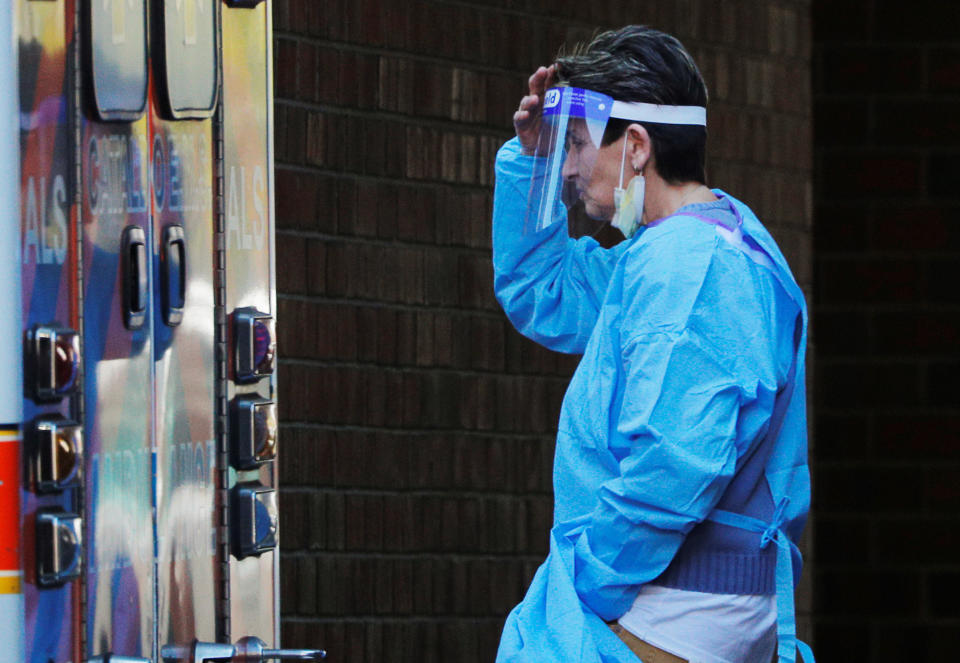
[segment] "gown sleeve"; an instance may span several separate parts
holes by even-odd
[[[620,404],[611,427],[610,447],[619,465],[619,474],[602,484],[594,510],[574,537],[574,574],[576,590],[582,601],[607,622],[627,612],[641,585],[656,579],[669,564],[689,531],[715,507],[735,473],[738,455],[738,421],[743,407],[750,402],[752,416],[770,417],[776,384],[762,386],[760,376],[771,362],[755,357],[764,334],[756,297],[750,293],[749,279],[704,246],[682,254],[666,246],[653,246],[642,260],[629,254],[624,260],[622,320],[617,338],[623,371]]]
[[[589,236],[575,240],[568,236],[565,210],[561,201],[557,201],[557,222],[534,234],[525,235],[523,229],[535,156],[523,155],[518,141],[515,137],[501,148],[496,158],[496,181],[493,218],[493,254],[495,294],[509,319],[520,333],[552,350],[569,353],[582,353],[595,324],[612,271],[625,243],[607,250]]]

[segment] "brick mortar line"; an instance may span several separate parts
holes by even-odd
[[[774,0],[767,4],[781,8],[809,8],[811,5],[811,0]],[[488,7],[491,5],[468,0],[434,0],[440,4],[449,4],[473,6]],[[705,5],[714,0],[700,0],[700,4]],[[523,14],[523,12],[516,10],[505,10],[514,13]],[[750,4],[743,0],[739,0],[738,4]]]
[[[890,572],[902,571],[905,568],[910,570],[911,574],[920,571],[919,575],[924,576],[932,574],[947,572],[956,572],[958,566],[941,564],[917,566],[906,566],[902,563],[887,563],[883,564],[873,564],[868,567],[867,573]],[[817,565],[817,575],[822,571],[836,573],[841,571],[848,572],[853,567],[859,570],[863,570],[862,564],[852,563],[847,564],[841,563],[825,563],[821,561]],[[960,620],[960,616],[956,619]]]
[[[434,0],[435,4],[475,8],[484,8],[489,10],[494,13],[527,18],[532,17],[546,20],[546,22],[555,23],[565,26],[591,28],[597,27],[595,23],[567,16],[559,15],[555,13],[542,13],[535,11],[525,11],[502,6],[498,7],[491,7],[491,5],[473,2],[452,0]]]
[[[859,365],[866,365],[876,367],[897,367],[905,365],[911,365],[922,366],[930,363],[946,361],[960,361],[960,354],[925,356],[919,359],[915,356],[909,356],[907,361],[895,356],[881,356],[871,355],[866,357],[853,355],[828,355],[824,358],[821,354],[817,359],[819,367],[826,368],[847,368]]]
[[[278,161],[275,166],[275,170],[284,170],[306,175],[319,174],[330,175],[342,179],[354,180],[363,182],[404,183],[410,188],[421,189],[429,187],[439,191],[452,189],[457,190],[465,190],[475,193],[489,193],[492,197],[493,189],[493,184],[477,184],[466,182],[450,182],[439,180],[421,180],[399,177],[392,177],[353,172],[293,163],[283,162]]]
[[[953,361],[960,361],[960,350],[956,350],[951,354],[945,354],[941,352],[919,353],[913,348],[913,354],[899,354],[895,352],[874,350],[866,353],[850,352],[827,352],[823,350],[817,355],[818,364],[828,368],[861,364],[873,366],[900,366],[906,363],[921,366],[932,363],[939,363]],[[876,328],[877,323],[870,326]]]
[[[911,512],[907,511],[894,513],[877,511],[864,511],[862,514],[862,519],[871,522],[875,522],[879,516],[884,516],[893,519],[908,520],[912,521],[916,520],[916,512]],[[830,511],[826,511],[822,508],[817,509],[818,518],[823,518],[825,514],[829,515],[835,512]],[[837,513],[843,515],[850,514],[853,512],[847,511],[838,511]],[[952,521],[960,525],[960,520],[956,520]],[[960,567],[960,561],[958,561],[957,566]],[[927,568],[925,564],[922,568]]]
[[[293,484],[288,481],[281,488],[282,493],[302,495],[338,495],[358,497],[392,497],[396,498],[407,497],[425,498],[446,497],[452,496],[471,500],[495,497],[544,498],[552,498],[553,494],[552,490],[542,491],[511,492],[502,490],[465,490],[461,488],[437,489],[388,490],[359,487],[355,486],[351,487],[316,486]]]
[[[864,47],[869,47],[882,52],[887,53],[892,51],[907,50],[923,51],[937,42],[924,42],[920,43],[907,41],[878,41],[874,40],[868,41],[851,40],[842,43],[827,40],[821,41],[811,42],[811,47],[814,53],[821,52],[825,49],[830,48],[835,48],[835,44],[841,44],[842,49],[846,50],[855,45],[860,44]],[[958,50],[956,42],[942,42],[945,44],[952,44],[951,50]]]
[[[494,428],[487,431],[480,429],[456,429],[442,428],[432,429],[376,428],[358,429],[354,426],[347,424],[340,426],[333,424],[322,424],[297,420],[290,422],[285,421],[281,424],[282,428],[288,426],[292,426],[304,428],[313,428],[320,431],[331,432],[340,431],[378,433],[393,433],[409,435],[453,435],[471,437],[492,437],[512,439],[516,440],[523,439],[542,439],[551,441],[556,439],[556,433],[545,433],[541,434],[533,433],[526,434],[520,433],[497,433]]]
[[[402,311],[418,312],[427,309],[432,311],[445,312],[471,313],[479,317],[507,320],[506,316],[499,308],[495,310],[484,308],[460,308],[447,304],[393,302],[376,299],[361,299],[354,297],[336,297],[328,295],[316,295],[281,292],[280,300],[301,301],[307,303],[342,303],[359,306],[366,306],[374,303],[377,308],[387,308]]]
[[[457,624],[467,621],[473,622],[483,620],[501,625],[506,617],[506,612],[493,615],[475,615],[468,613],[457,614],[448,612],[442,615],[431,615],[427,613],[412,613],[408,615],[399,616],[395,613],[379,616],[361,615],[340,617],[331,615],[317,616],[309,616],[298,614],[282,614],[282,622],[294,624],[317,625],[345,625],[346,621],[351,624],[377,626],[388,624],[402,625],[408,623],[439,624]],[[518,595],[517,602],[523,597]]]
[[[291,366],[302,365],[318,368],[350,368],[365,369],[372,368],[390,372],[408,374],[412,373],[447,374],[455,374],[470,377],[480,377],[494,375],[509,377],[549,379],[555,379],[559,381],[569,381],[573,373],[519,372],[509,372],[505,370],[489,369],[481,369],[453,366],[442,364],[414,364],[384,363],[376,360],[364,361],[359,360],[353,361],[339,360],[335,358],[327,359],[321,359],[309,357],[285,356],[281,354],[279,364]]]
[[[884,405],[878,405],[866,407],[852,407],[830,408],[822,404],[817,404],[817,419],[823,416],[851,415],[864,416],[904,417],[909,418],[920,417],[940,417],[945,416],[953,418],[960,417],[960,408],[950,409],[935,409],[928,406],[922,405],[912,409],[906,408],[897,409]],[[820,368],[818,373],[822,373],[824,369]],[[868,435],[870,439],[876,435]]]
[[[426,428],[368,427],[361,427],[354,424],[327,424],[297,419],[292,421],[284,420],[281,426],[286,426],[332,432],[341,431],[364,433],[394,433],[408,435],[463,435],[469,437],[494,437],[518,440],[531,440],[535,439],[556,440],[557,432],[533,433],[502,432],[495,429],[467,428]]]
[[[707,161],[713,160],[722,162],[724,165],[728,165],[750,167],[762,172],[767,173],[771,172],[788,175],[804,174],[809,175],[808,181],[813,182],[812,175],[814,171],[814,167],[802,168],[791,168],[779,166],[775,166],[767,163],[760,163],[748,159],[744,159],[725,157],[717,155],[712,155],[708,152],[707,157]],[[708,151],[709,149],[709,136],[708,138]],[[708,180],[710,174],[708,168]]]
[[[486,185],[478,183],[436,179],[401,177],[394,178],[374,175],[357,171],[343,170],[336,170],[326,167],[318,167],[302,164],[282,164],[288,169],[295,165],[299,167],[297,171],[308,174],[313,173],[327,175],[334,175],[346,178],[366,179],[374,181],[401,183],[406,183],[411,186],[431,186],[439,188],[462,189],[467,189],[479,192],[484,191],[492,193],[493,189],[493,184]],[[491,160],[491,171],[493,165]]]
[[[907,460],[888,458],[873,458],[852,460],[848,459],[827,459],[815,461],[816,468],[824,470],[899,470],[906,468],[920,470],[933,468],[937,469],[960,470],[960,459],[956,460],[931,459],[927,460],[919,460],[915,457]]]
[[[830,157],[859,156],[872,156],[897,158],[902,157],[912,158],[932,156],[955,155],[960,149],[957,144],[939,145],[941,144],[920,145],[916,143],[883,145],[879,144],[853,145],[830,147],[816,146],[814,152],[814,157],[829,161]],[[884,196],[879,199],[876,195],[870,196],[865,194],[860,197],[854,196],[838,199],[842,201],[851,201],[860,200],[873,202],[877,204],[909,200],[915,202],[927,199],[930,194],[924,191],[918,194],[903,194],[903,198],[896,196]],[[836,199],[825,198],[821,195],[817,204],[829,203]],[[956,203],[960,198],[956,197],[945,198],[945,202],[951,202]]]
[[[283,293],[279,300],[299,301],[307,303],[315,303],[346,304],[354,306],[369,306],[375,303],[375,308],[386,309],[391,309],[399,311],[418,312],[429,311],[449,313],[468,313],[475,314],[477,318],[500,319],[506,319],[501,312],[494,311],[487,309],[453,308],[449,306],[433,306],[429,304],[405,304],[401,302],[385,302],[376,299],[334,298],[327,296],[296,295],[289,293]]]
[[[463,136],[465,127],[471,127],[471,134],[478,136],[497,137],[509,130],[496,125],[467,123],[461,120],[450,119],[432,116],[402,114],[378,109],[365,109],[354,106],[340,106],[328,104],[319,104],[278,97],[275,100],[275,107],[286,107],[309,111],[314,111],[324,114],[384,121],[409,120],[402,124],[412,127],[423,128],[434,128],[448,130]]]
[[[282,357],[279,361],[279,365],[297,365],[318,368],[339,368],[376,369],[384,372],[408,374],[415,374],[426,373],[432,375],[450,375],[468,377],[487,377],[492,376],[523,377],[554,380],[559,383],[567,383],[571,379],[570,375],[552,374],[504,373],[504,370],[492,369],[486,370],[482,369],[429,365],[386,365],[374,362],[346,361],[348,360]]]
[[[821,249],[819,256],[815,259],[815,263],[838,261],[842,260],[847,261],[853,259],[868,260],[881,259],[886,260],[899,258],[928,257],[935,259],[950,258],[955,259],[960,252],[960,247],[952,250],[942,250],[926,248],[904,249],[868,249],[864,251],[858,251],[842,250],[832,251]],[[919,262],[926,262],[925,259]]]
[[[884,91],[880,92],[865,90],[861,92],[838,92],[814,91],[812,95],[816,101],[825,100],[831,101],[835,100],[844,101],[865,101],[872,102],[876,101],[915,102],[947,102],[953,104],[960,104],[960,92],[945,92],[941,93],[928,90],[910,92],[906,91],[888,92]]]
[[[295,229],[277,228],[277,235],[329,241],[336,241],[346,243],[358,243],[367,246],[377,246],[385,248],[421,248],[428,247],[435,250],[429,253],[436,253],[436,249],[444,250],[447,256],[451,253],[464,254],[474,257],[491,257],[492,248],[475,247],[460,245],[444,245],[427,242],[416,242],[398,239],[385,239],[374,236],[364,235],[344,235]]]
[[[889,206],[886,199],[878,200],[873,198],[869,201],[866,199],[859,200],[853,199],[846,199],[824,203],[817,203],[816,208],[825,207],[829,209],[856,210],[866,207],[872,212],[884,211]],[[960,196],[957,198],[950,198],[941,200],[936,206],[938,210],[943,210],[955,212],[960,211]],[[918,202],[915,198],[912,206],[918,206],[930,203],[926,202]],[[872,204],[868,203],[872,200]]]
[[[460,553],[454,552],[449,554],[433,551],[420,553],[407,551],[395,554],[379,552],[352,551],[316,550],[297,550],[285,551],[281,548],[281,554],[287,559],[336,558],[394,561],[466,561],[470,562],[483,561],[509,561],[514,560],[522,562],[533,561],[543,561],[544,554],[537,553],[517,554],[508,552],[500,553]]]
[[[817,303],[815,309],[818,314],[843,313],[909,313],[913,314],[922,313],[955,313],[960,312],[960,306],[953,304],[933,304],[923,303],[920,307],[915,304],[894,303],[886,304],[882,303],[874,304],[866,304],[854,302],[849,303],[825,304]]]
[[[556,433],[527,433],[505,432],[493,430],[488,432],[476,429],[402,429],[383,427],[327,424],[321,423],[293,421],[293,422],[284,421],[280,423],[283,428],[297,428],[309,430],[320,430],[333,432],[340,431],[377,434],[395,432],[399,435],[435,435],[439,432],[476,437],[507,439],[515,441],[552,440],[556,437]]]
[[[815,54],[819,49],[832,48],[848,49],[852,47],[857,48],[866,48],[871,47],[877,50],[882,51],[903,48],[913,48],[922,50],[936,48],[944,48],[948,50],[958,50],[957,41],[935,41],[913,42],[906,40],[891,38],[885,40],[879,37],[872,37],[865,40],[844,40],[840,41],[828,40],[817,40],[811,39],[810,44],[812,50]]]
[[[346,625],[355,626],[364,625],[377,628],[402,626],[404,619],[415,620],[425,625],[430,622],[447,623],[462,626],[467,622],[478,624],[485,622],[501,624],[512,606],[520,602],[522,595],[517,594],[502,611],[477,613],[471,609],[430,613],[417,612],[411,609],[407,612],[396,609],[379,614],[361,613],[353,613],[338,620],[334,617],[339,606],[335,609],[315,609],[315,614],[283,611],[297,609],[283,605],[281,611],[281,623],[321,627],[341,621]],[[471,599],[450,598],[450,602],[460,600],[469,602]],[[322,603],[324,599],[318,598],[316,603]],[[475,634],[477,629],[471,629]],[[402,651],[401,644],[398,651]],[[394,660],[388,656],[387,660]],[[323,645],[329,647],[329,643]]]
[[[875,631],[892,626],[901,626],[924,627],[931,625],[939,627],[960,627],[960,617],[940,618],[934,618],[917,614],[914,610],[904,612],[902,616],[878,616],[875,610],[865,608],[863,612],[847,617],[820,616],[823,611],[815,611],[817,627],[828,626],[861,626],[866,623]],[[303,620],[308,621],[304,616]]]
[[[734,100],[712,100],[708,102],[708,131],[710,127],[709,120],[709,114],[711,110],[722,110],[739,113],[746,111],[756,116],[784,117],[789,118],[807,120],[812,120],[812,108],[808,108],[803,111],[783,111],[772,108],[750,104],[738,103]],[[811,101],[815,95],[810,92]]]

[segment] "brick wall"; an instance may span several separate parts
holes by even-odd
[[[825,659],[873,662],[950,660],[960,642],[960,553],[960,393],[955,375],[960,366],[960,296],[957,288],[960,259],[960,167],[960,8],[953,3],[922,0],[905,5],[887,0],[817,0],[813,2],[816,170],[815,255],[818,340],[816,501],[818,654]]]
[[[558,46],[588,37],[594,29],[642,20],[684,39],[702,68],[712,92],[710,180],[752,204],[778,236],[803,286],[810,287],[810,189],[809,1],[664,0],[630,3],[608,0],[591,2],[372,0],[275,0],[276,117],[279,320],[281,349],[283,642],[287,646],[324,645],[337,660],[360,663],[492,662],[503,618],[520,597],[545,552],[550,521],[553,439],[560,401],[576,359],[545,352],[512,330],[491,296],[490,229],[493,156],[511,134],[510,119],[533,67],[550,61]]]

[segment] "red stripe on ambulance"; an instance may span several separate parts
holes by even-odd
[[[19,546],[19,434],[16,429],[0,429],[0,571],[20,571]]]

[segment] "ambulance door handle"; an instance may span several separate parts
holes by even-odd
[[[183,227],[178,225],[171,225],[164,228],[163,232],[161,252],[161,290],[163,310],[163,319],[165,324],[172,327],[178,325],[182,322],[186,288],[186,245]]]
[[[130,331],[140,329],[145,324],[148,293],[148,280],[147,253],[145,235],[143,229],[137,226],[128,226],[123,232],[121,244],[122,258],[122,295],[124,324]]]

